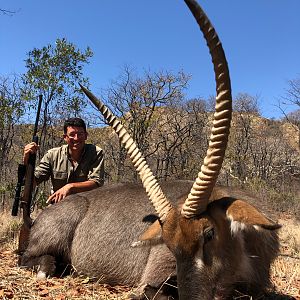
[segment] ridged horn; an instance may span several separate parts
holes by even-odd
[[[172,207],[172,206],[162,191],[157,180],[154,176],[152,172],[147,164],[145,159],[142,155],[136,144],[119,120],[112,113],[108,107],[104,105],[104,103],[93,95],[90,91],[80,84],[81,88],[86,95],[102,114],[107,122],[114,130],[127,151],[141,179],[143,185],[149,198],[153,205],[161,221],[164,222],[168,213]]]
[[[215,185],[224,159],[229,133],[232,110],[232,102],[230,78],[227,62],[223,48],[218,36],[214,28],[205,13],[196,1],[192,0],[184,0],[194,16],[205,38],[211,55],[215,73],[216,87],[217,94],[213,125],[208,148],[207,153],[200,171],[186,200],[182,208],[181,214],[186,218],[190,218],[196,216],[205,211],[212,191]]]

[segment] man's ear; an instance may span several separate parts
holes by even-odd
[[[259,226],[259,227],[270,230],[275,230],[281,228],[281,225],[271,220],[266,217],[254,207],[248,203],[241,200],[235,200],[231,202],[227,208],[226,212],[227,218],[234,222],[238,222],[245,225]]]
[[[159,220],[157,220],[149,226],[139,238],[138,241],[132,243],[131,245],[132,247],[136,247],[146,245],[150,245],[159,244],[163,243],[161,226],[159,222]]]

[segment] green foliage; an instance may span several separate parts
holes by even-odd
[[[0,129],[3,130],[9,128],[17,120],[23,115],[24,111],[24,102],[20,101],[19,94],[19,81],[16,76],[12,77],[2,77],[1,75],[0,80]]]
[[[0,80],[0,184],[7,182],[12,172],[11,171],[14,166],[14,160],[13,162],[14,152],[14,138],[16,134],[18,123],[20,122],[20,118],[24,115],[25,111],[25,107],[24,102],[20,100],[20,82],[18,76],[13,76],[3,77],[1,75]]]
[[[49,192],[48,194],[45,189],[42,189],[38,191],[36,195],[36,199],[35,201],[37,208],[45,208],[47,205],[46,200],[47,200],[49,196]]]
[[[21,103],[17,103],[10,98],[6,98],[5,96],[0,95],[0,128],[3,129],[7,127],[8,125],[13,123],[13,119],[17,119],[21,116],[22,112],[22,110]]]
[[[78,81],[88,86],[88,79],[83,76],[83,66],[89,62],[89,58],[93,56],[92,50],[88,47],[82,52],[74,45],[65,39],[57,39],[54,47],[51,43],[40,49],[35,48],[29,52],[26,61],[27,73],[22,76],[24,86],[23,95],[26,100],[35,99],[38,94],[44,95],[44,116],[49,124],[49,120],[53,118],[55,119],[64,118],[71,114],[79,114],[81,109],[85,106],[84,97],[78,88]],[[37,103],[32,103],[34,107]]]

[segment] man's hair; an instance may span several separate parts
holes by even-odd
[[[70,118],[65,121],[64,124],[64,132],[66,135],[67,131],[67,127],[79,127],[83,128],[86,133],[86,125],[84,121],[80,118],[73,117],[75,118]]]

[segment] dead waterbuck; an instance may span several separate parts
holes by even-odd
[[[95,277],[106,283],[136,285],[137,289],[136,298],[142,298],[147,287],[158,287],[170,274],[177,273],[179,299],[219,299],[228,297],[236,285],[243,285],[252,293],[261,292],[270,284],[269,277],[270,265],[278,253],[279,244],[276,230],[279,226],[267,218],[255,208],[243,200],[243,192],[214,186],[221,168],[228,139],[232,109],[230,78],[225,55],[220,41],[212,25],[195,0],[185,0],[198,23],[208,44],[214,66],[217,92],[216,101],[216,110],[207,155],[195,182],[183,181],[169,182],[159,185],[141,154],[135,143],[122,125],[103,103],[82,86],[84,91],[105,117],[109,125],[113,127],[127,150],[140,176],[144,187],[134,184],[120,184],[108,186],[84,193],[69,196],[63,201],[44,210],[35,221],[32,228],[28,247],[21,259],[23,265],[32,267],[39,266],[39,276],[53,275],[58,258],[73,265],[77,272],[91,277]]]

